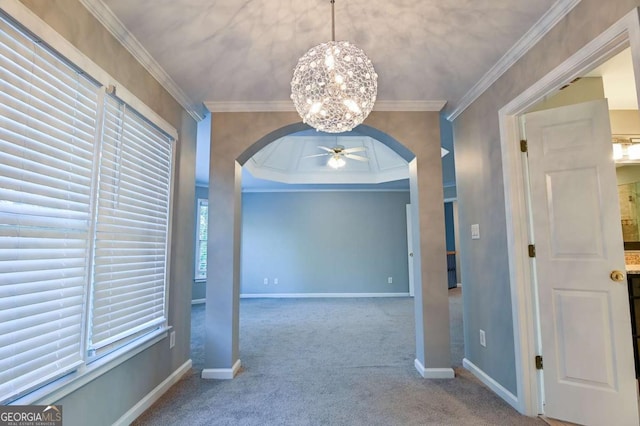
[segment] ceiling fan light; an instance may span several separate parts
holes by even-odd
[[[332,168],[334,169],[338,169],[345,166],[346,163],[344,159],[337,155],[334,155],[328,160],[327,165]]]

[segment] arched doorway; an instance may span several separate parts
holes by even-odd
[[[205,367],[202,373],[202,378],[232,379],[240,367],[238,336],[239,332],[241,193],[241,166],[258,151],[280,137],[310,128],[293,112],[212,113],[209,192],[209,225],[207,295],[206,300]],[[414,249],[415,310],[416,340],[416,368],[424,378],[450,378],[454,375],[450,364],[449,320],[446,279],[446,259],[439,124],[438,112],[373,112],[364,125],[357,127],[358,133],[372,137],[385,144],[409,162],[413,228],[417,236]]]

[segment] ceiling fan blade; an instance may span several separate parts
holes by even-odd
[[[322,154],[308,155],[301,158],[311,158],[315,157],[326,156],[331,155],[327,153],[320,153]]]
[[[319,148],[333,154],[334,153],[336,152],[332,149],[324,146],[318,146],[318,148]]]
[[[368,158],[357,155],[351,154],[344,154],[345,157],[351,159],[364,162],[368,162]]]
[[[357,152],[366,151],[366,147],[362,146],[363,147],[356,147],[345,149],[341,152],[348,153],[353,153]]]

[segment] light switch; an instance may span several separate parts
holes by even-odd
[[[471,227],[471,238],[474,239],[480,239],[480,237],[479,224],[472,224]]]

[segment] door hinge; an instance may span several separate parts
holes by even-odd
[[[535,258],[536,256],[536,254],[535,245],[531,244],[529,245],[528,246],[528,254],[530,258]]]
[[[542,370],[543,368],[543,357],[540,355],[536,355],[535,357],[535,361],[536,369],[538,370]]]
[[[527,140],[520,140],[520,148],[521,152],[526,153],[528,152],[528,145]]]

